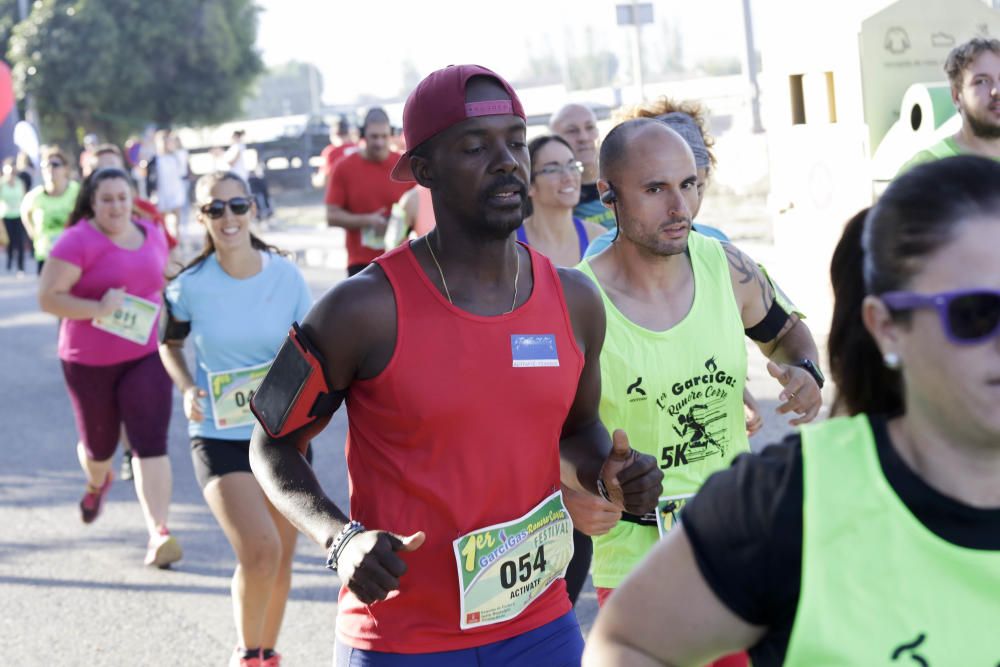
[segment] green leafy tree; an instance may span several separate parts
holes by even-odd
[[[14,26],[8,53],[13,65],[17,92],[34,94],[41,118],[43,138],[74,143],[84,131],[96,131],[107,139],[118,142],[150,122],[161,126],[219,123],[239,115],[242,100],[263,68],[256,46],[257,11],[251,0],[172,0],[163,3],[144,0],[39,0],[26,20]]]
[[[19,10],[17,0],[0,0],[0,58],[7,59],[7,50],[12,31],[19,19]]]

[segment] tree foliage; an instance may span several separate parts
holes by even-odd
[[[9,42],[13,28],[17,23],[19,19],[19,10],[17,0],[0,0],[0,58],[6,60],[7,46]]]
[[[163,3],[144,0],[42,0],[35,2],[28,18],[14,27],[8,50],[18,94],[33,93],[43,124],[43,136],[72,141],[85,131],[95,131],[109,139],[121,142],[126,135],[147,125],[208,124],[225,121],[239,114],[242,101],[263,66],[255,47],[258,13],[251,0],[172,0]]]

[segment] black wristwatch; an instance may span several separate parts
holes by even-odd
[[[825,377],[817,365],[811,360],[806,358],[799,361],[795,365],[807,371],[814,379],[820,389],[823,388],[825,381]]]

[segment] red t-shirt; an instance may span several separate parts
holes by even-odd
[[[323,160],[324,177],[328,179],[334,168],[337,162],[348,154],[358,151],[357,145],[352,142],[346,142],[339,146],[329,145],[324,148],[321,153],[321,157]]]
[[[147,219],[151,221],[163,230],[167,239],[168,249],[172,249],[176,247],[178,243],[177,239],[171,234],[166,225],[166,222],[164,217],[153,203],[143,199],[136,197],[133,200],[133,208],[139,212],[139,217]]]
[[[406,191],[413,187],[413,183],[403,183],[391,180],[390,174],[399,157],[399,153],[391,152],[386,160],[375,163],[364,158],[359,151],[346,156],[338,162],[328,182],[325,199],[326,204],[335,205],[351,213],[360,214],[377,212],[388,218],[392,207]],[[380,249],[367,248],[361,244],[361,230],[350,230],[346,231],[346,245],[348,257],[348,266],[366,265],[384,252]]]
[[[575,396],[584,361],[574,337],[559,278],[550,261],[530,249],[533,286],[530,299],[511,313],[493,317],[476,316],[450,305],[419,266],[408,243],[375,260],[387,276],[395,295],[397,326],[395,351],[387,367],[374,378],[353,382],[347,396],[349,431],[347,449],[351,517],[371,529],[382,529],[406,536],[422,529],[427,540],[416,552],[399,554],[409,569],[400,579],[400,589],[374,605],[365,606],[345,587],[340,592],[336,633],[343,643],[360,649],[400,653],[423,653],[465,649],[500,641],[531,631],[570,611],[563,579],[557,579],[514,619],[462,631],[458,574],[452,540],[475,530],[519,518],[560,488],[559,443],[562,429]],[[515,338],[549,338],[558,365],[527,367],[515,362]]]

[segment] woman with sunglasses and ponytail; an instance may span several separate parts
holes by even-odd
[[[964,155],[918,166],[894,181],[871,211],[850,222],[832,260],[835,310],[829,342],[831,366],[844,416],[811,426],[756,455],[741,455],[729,470],[715,474],[682,512],[681,522],[610,599],[590,636],[585,665],[701,665],[726,652],[747,648],[755,667],[778,665],[997,665],[1000,660],[995,621],[1000,617],[1000,215],[1000,162]]]
[[[247,185],[237,174],[226,172],[201,177],[196,186],[197,220],[206,228],[205,247],[167,286],[165,315],[160,350],[165,367],[181,393],[189,427],[195,473],[210,508],[238,558],[232,584],[233,605],[238,642],[229,665],[277,667],[281,658],[274,650],[290,587],[297,530],[268,502],[250,469],[248,449],[254,422],[248,402],[282,344],[292,323],[303,318],[313,303],[309,290],[298,268],[275,248],[252,235],[250,227],[257,212]],[[182,349],[189,334],[195,344],[195,373],[190,372]]]
[[[87,489],[80,503],[81,519],[86,524],[97,519],[112,480],[111,462],[123,423],[135,455],[135,485],[149,535],[145,564],[163,568],[182,558],[181,547],[166,527],[173,480],[166,446],[171,407],[171,385],[157,353],[156,329],[168,251],[166,238],[161,228],[148,221],[133,217],[131,184],[127,173],[120,169],[108,168],[96,171],[84,182],[68,225],[53,246],[39,278],[39,301],[42,309],[60,318],[58,351],[79,434],[77,454],[87,478]]]

